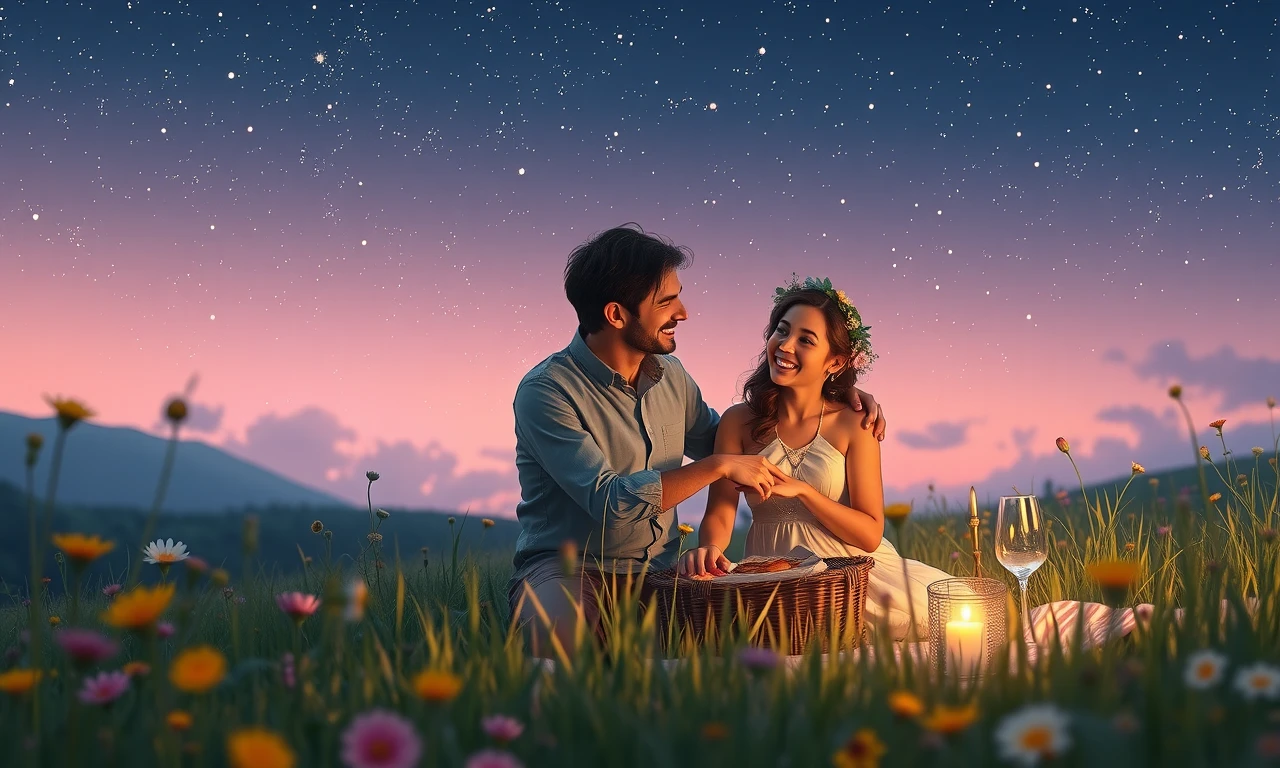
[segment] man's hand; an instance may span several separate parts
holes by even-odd
[[[721,455],[720,473],[722,478],[729,480],[741,489],[748,489],[758,494],[764,499],[769,499],[774,482],[787,477],[779,468],[767,459],[758,455]]]
[[[850,389],[849,401],[854,411],[865,413],[860,425],[865,429],[874,428],[873,433],[878,440],[883,441],[886,430],[886,423],[882,409],[874,396],[854,387]]]
[[[683,555],[678,564],[678,573],[683,576],[705,575],[720,576],[729,572],[730,563],[718,546],[709,545],[688,551]]]

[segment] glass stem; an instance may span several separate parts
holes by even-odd
[[[1031,624],[1028,600],[1028,579],[1024,578],[1020,578],[1019,583],[1021,594],[1021,609],[1024,639],[1025,643],[1028,635],[1030,636],[1030,645],[1035,645],[1037,644],[1032,623]]]

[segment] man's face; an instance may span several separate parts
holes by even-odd
[[[677,323],[687,319],[687,313],[679,296],[682,286],[674,270],[667,273],[659,283],[656,290],[640,306],[640,316],[630,318],[623,330],[624,341],[630,346],[646,354],[671,354],[676,348],[675,331]]]

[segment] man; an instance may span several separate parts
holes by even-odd
[[[516,463],[522,494],[516,512],[522,527],[517,543],[508,597],[518,620],[529,626],[535,655],[548,655],[551,630],[567,652],[578,613],[593,628],[599,619],[594,580],[565,571],[559,553],[563,544],[582,554],[580,563],[591,573],[639,574],[646,566],[659,571],[672,565],[680,547],[675,506],[719,479],[728,479],[767,498],[780,470],[761,456],[712,454],[719,416],[704,403],[700,390],[673,353],[677,325],[687,317],[676,272],[688,262],[688,251],[626,225],[603,232],[577,248],[570,256],[564,274],[565,292],[578,317],[578,329],[568,347],[539,363],[520,381],[515,398]],[[855,389],[850,397],[855,410],[867,410],[862,425],[883,439],[885,424],[874,398]],[[685,455],[695,461],[682,467]]]

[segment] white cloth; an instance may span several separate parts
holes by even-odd
[[[870,573],[865,615],[875,626],[887,621],[890,636],[898,641],[907,637],[913,608],[918,640],[928,638],[928,585],[954,576],[922,562],[901,557],[887,538],[871,553],[840,541],[798,499],[774,497],[764,501],[755,493],[746,496],[754,518],[746,539],[745,556],[783,556],[799,545],[825,558],[870,555],[876,562]],[[780,439],[776,439],[759,451],[786,474],[807,483],[831,499],[847,505],[846,457],[819,434],[797,469],[792,468]],[[1057,630],[1068,645],[1083,613],[1086,629],[1085,648],[1103,642],[1108,634],[1111,610],[1102,604],[1061,601],[1033,608],[1030,616],[1036,640],[1047,644]],[[1117,629],[1125,635],[1137,625],[1132,609],[1123,608]]]

